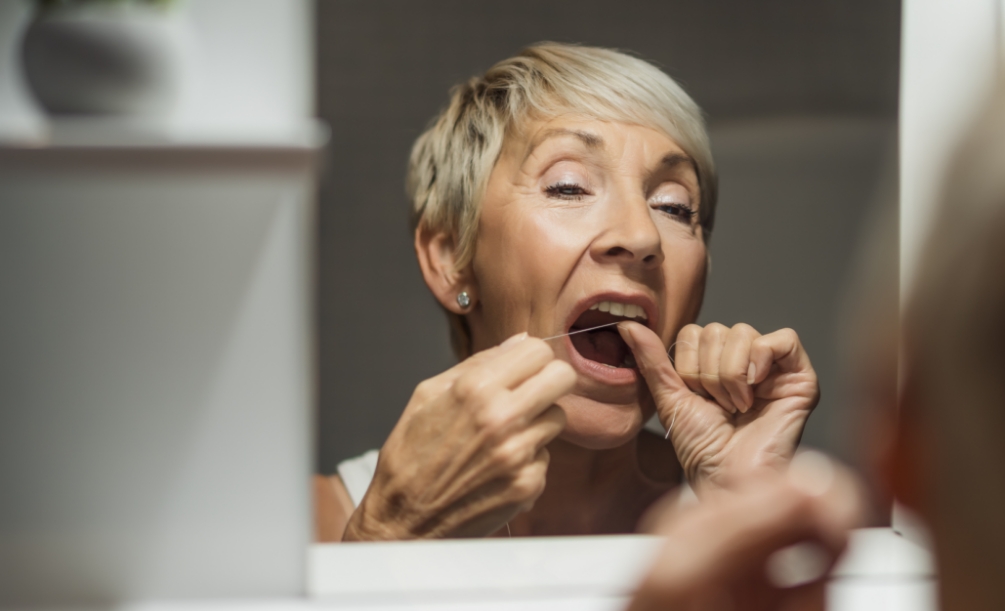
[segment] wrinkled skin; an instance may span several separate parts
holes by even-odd
[[[787,329],[762,336],[750,326],[694,325],[703,297],[708,255],[697,212],[702,197],[692,161],[675,141],[654,129],[572,114],[530,121],[508,139],[487,183],[472,262],[456,266],[454,236],[420,227],[416,234],[416,251],[426,284],[443,307],[467,318],[475,357],[420,385],[381,452],[374,481],[359,508],[343,507],[345,540],[515,534],[581,534],[632,531],[642,512],[680,481],[681,468],[698,492],[724,485],[753,466],[783,467],[794,451],[806,419],[818,396],[815,373],[795,333]],[[540,340],[567,332],[577,313],[602,297],[641,304],[649,314],[646,325],[627,321],[616,328],[638,362],[638,370],[584,366],[570,339]],[[672,431],[671,445],[641,430],[654,411]],[[493,347],[522,332],[530,335],[501,349]],[[471,306],[461,307],[455,298],[463,290],[471,296]],[[675,340],[676,370],[666,351]]]

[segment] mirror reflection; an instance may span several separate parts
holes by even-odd
[[[384,261],[361,262],[359,269],[324,273],[326,256],[347,245],[325,247],[326,234],[339,231],[322,217],[322,398],[319,475],[315,480],[318,541],[632,533],[654,501],[675,490],[701,495],[764,465],[783,466],[792,457],[820,398],[817,352],[829,383],[839,376],[833,330],[862,215],[889,170],[893,117],[804,117],[708,123],[708,114],[668,72],[630,52],[580,44],[539,42],[467,80],[457,74],[439,90],[425,130],[413,132],[406,169],[413,253],[401,233],[375,239],[411,277]],[[383,330],[350,322],[369,319],[361,304],[333,304],[323,282],[331,276],[361,285],[367,272],[398,280],[392,290],[377,288],[374,296],[393,297],[402,286],[410,301],[392,307],[372,303]],[[847,457],[852,451],[839,429],[848,419],[826,414],[811,442]],[[415,375],[395,406],[381,404],[405,381],[400,373]],[[350,207],[334,187],[351,179],[331,177],[327,197]],[[729,206],[717,215],[720,174]],[[377,202],[383,216],[408,210]],[[430,319],[430,301],[446,320]],[[820,225],[827,226],[829,243],[819,241]],[[882,90],[877,106],[890,112]]]

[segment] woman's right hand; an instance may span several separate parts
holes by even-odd
[[[546,446],[565,426],[565,413],[553,403],[571,390],[577,378],[569,364],[555,359],[552,349],[543,341],[522,333],[491,349],[482,351],[442,374],[420,383],[380,452],[374,478],[364,498],[349,519],[343,541],[486,536],[500,529],[515,515],[530,508],[543,491],[549,458]]]

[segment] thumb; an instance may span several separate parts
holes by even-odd
[[[691,392],[676,371],[660,338],[649,328],[635,322],[621,322],[617,326],[620,335],[632,351],[637,365],[654,399],[662,422],[676,403],[689,396]],[[665,427],[669,422],[663,422]]]

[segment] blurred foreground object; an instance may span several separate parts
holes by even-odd
[[[1005,83],[999,83],[995,96],[952,157],[917,268],[904,318],[903,377],[894,441],[890,445],[884,468],[894,497],[929,526],[940,573],[940,596],[943,610],[1005,609],[1005,526],[1001,520],[1005,510],[1005,386],[1002,376],[1005,362],[1005,144]]]
[[[22,63],[25,77],[37,101],[52,115],[87,114],[135,116],[162,115],[169,111],[177,93],[179,77],[179,45],[168,10],[171,0],[127,0],[115,2],[107,0],[39,0],[37,13],[25,33],[22,44]]]
[[[109,144],[95,127],[90,143],[0,147],[0,281],[4,290],[0,340],[0,608],[56,605],[87,606],[153,599],[298,596],[304,592],[304,554],[309,538],[310,415],[313,409],[313,228],[316,155],[327,134],[322,127],[305,120],[301,132],[258,143],[183,139]]]
[[[837,465],[818,452],[798,453],[784,474],[765,469],[753,477],[703,497],[700,503],[682,504],[671,498],[655,510],[655,529],[666,537],[664,548],[629,608],[633,611],[656,609],[731,609],[737,611],[753,611],[775,609],[822,609],[825,601],[825,577],[847,545],[850,529],[862,522],[863,498],[861,485],[850,471]]]

